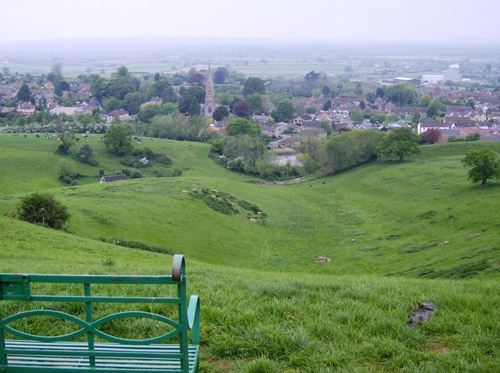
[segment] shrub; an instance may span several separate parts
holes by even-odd
[[[202,188],[204,189],[197,189],[193,190],[190,194],[194,197],[201,199],[206,205],[214,210],[224,214],[229,215],[237,214],[240,212],[232,206],[235,201],[236,203],[236,198],[228,193]]]
[[[424,132],[422,136],[425,142],[429,144],[433,144],[439,142],[441,135],[442,134],[440,129],[435,128],[431,128]]]
[[[56,154],[61,155],[66,155],[68,154],[67,151],[66,147],[63,144],[59,144],[59,145],[56,151]]]
[[[381,132],[373,130],[357,130],[343,133],[332,138],[327,145],[327,152],[325,164],[325,168],[331,173],[337,173],[360,165],[375,159],[376,155],[375,150],[377,146],[380,142],[383,135]]]
[[[466,136],[465,141],[475,141],[480,140],[480,133],[476,132],[472,133],[471,133]]]
[[[141,150],[134,150],[131,155],[123,157],[120,161],[121,164],[129,167],[138,168],[145,168],[150,166],[156,163],[164,165],[171,165],[172,163],[171,159],[167,156],[159,153],[155,153],[148,148],[145,148]]]
[[[62,181],[67,184],[71,184],[73,180],[71,177],[67,176],[63,176],[62,178],[61,176],[61,181]]]
[[[152,175],[159,178],[164,177],[172,176],[170,171],[171,170],[156,169],[152,171]]]
[[[135,170],[131,170],[130,173],[130,178],[133,179],[137,178],[141,178],[143,177],[141,173],[140,172]]]
[[[18,207],[18,215],[20,220],[26,221],[32,223],[46,225],[55,229],[61,229],[64,224],[69,218],[70,216],[65,206],[54,198],[51,194],[43,193],[34,193],[22,199],[20,204]]]
[[[93,154],[93,149],[88,144],[84,144],[78,151],[76,156],[77,160],[81,162],[86,163],[94,167],[98,165],[98,162],[94,159],[92,158]]]
[[[245,165],[244,161],[242,157],[238,157],[233,160],[229,161],[227,164],[227,168],[231,169],[230,170],[243,172],[245,169]]]
[[[58,161],[57,165],[59,176],[60,179],[64,182],[70,184],[72,181],[77,175],[77,173],[74,166],[72,162],[65,159],[62,159]]]
[[[215,140],[212,144],[210,150],[211,153],[222,155],[223,153],[225,144],[223,140]]]

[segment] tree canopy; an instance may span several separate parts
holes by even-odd
[[[364,118],[363,112],[359,109],[354,109],[349,112],[349,115],[352,121],[356,124],[360,124],[363,122]]]
[[[20,101],[31,101],[31,95],[32,97],[31,91],[30,89],[26,83],[23,83],[17,93],[17,100]]]
[[[403,106],[403,105],[407,106],[411,105],[415,102],[417,97],[416,88],[413,84],[405,83],[398,83],[400,84],[395,84],[386,88],[384,92],[384,99],[398,105]]]
[[[264,94],[266,89],[265,85],[263,80],[257,77],[248,77],[244,83],[243,93],[245,96],[256,93],[260,94]]]
[[[221,121],[222,120],[226,117],[229,116],[229,113],[225,106],[220,106],[216,108],[213,113],[213,119],[217,121]]]
[[[471,168],[468,173],[469,175],[469,179],[473,182],[481,181],[481,186],[485,186],[488,180],[500,176],[500,166],[497,158],[498,158],[496,153],[490,149],[479,149],[477,150],[469,150],[462,162],[466,166],[472,167]]]
[[[119,155],[124,155],[131,152],[133,148],[131,137],[132,131],[130,127],[124,124],[120,124],[111,126],[107,131],[104,136],[104,143],[106,147],[111,153]]]
[[[47,225],[48,226],[55,229],[61,229],[65,222],[69,219],[70,215],[67,210],[66,206],[65,206],[54,198],[51,194],[43,193],[34,193],[23,198],[18,207],[18,214],[20,219],[31,223]]]
[[[233,106],[233,110],[232,108],[233,113],[239,117],[242,117],[247,118],[251,115],[251,110],[250,106],[246,100],[238,100]]]
[[[422,136],[425,142],[429,144],[433,144],[439,142],[441,135],[442,134],[440,129],[435,128],[431,128],[424,132]]]
[[[261,132],[259,125],[251,120],[243,118],[238,118],[233,121],[227,126],[225,131],[228,136],[237,136],[245,134],[252,136],[260,136]]]
[[[375,150],[383,135],[380,131],[372,130],[353,130],[355,131],[344,132],[328,141],[327,146],[327,153],[325,167],[329,173],[337,173],[367,162],[376,158]]]
[[[278,104],[277,108],[271,114],[273,118],[276,122],[288,121],[292,119],[294,115],[294,107],[291,101],[289,100],[283,100],[278,103]]]
[[[150,99],[153,97],[159,97],[163,99],[163,102],[176,102],[176,96],[172,86],[165,78],[160,78],[154,81],[149,87],[146,94],[147,98]]]
[[[250,107],[250,110],[252,113],[259,114],[262,112],[263,103],[262,100],[262,96],[256,93],[249,95],[246,97],[246,101],[247,101]]]
[[[415,154],[420,152],[418,144],[418,136],[414,134],[410,128],[406,127],[397,128],[383,138],[378,145],[376,151],[380,157],[388,157],[390,158],[396,156],[400,162],[404,162],[404,157],[411,154]]]
[[[228,79],[229,75],[229,71],[224,67],[219,67],[215,70],[214,75],[214,83],[217,84],[222,84]]]
[[[179,111],[184,114],[188,114],[191,106],[191,102],[194,98],[198,104],[204,103],[205,97],[205,92],[203,88],[196,86],[192,86],[185,91],[179,101]]]

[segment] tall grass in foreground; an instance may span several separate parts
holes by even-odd
[[[220,267],[187,260],[188,292],[200,294],[202,301],[202,370],[209,372],[287,372],[370,371],[475,371],[493,372],[500,364],[500,309],[499,280],[425,280],[394,278],[312,275],[293,273],[272,273]],[[5,218],[0,218],[0,272],[120,274],[169,274],[171,258],[167,255],[120,247],[81,238]],[[160,334],[160,326],[139,320],[127,323],[125,321],[104,326],[106,332],[128,337],[137,337]],[[406,323],[412,311],[420,302],[434,302],[438,308],[427,323],[415,329],[407,329]],[[151,295],[163,293],[162,288],[112,287],[107,286],[99,290],[110,295]],[[19,309],[19,303],[0,302],[0,311],[3,315]],[[50,332],[46,323],[36,322],[26,326],[33,332]],[[62,305],[63,310],[77,314],[83,312],[82,307]],[[52,332],[58,334],[71,329],[70,325],[59,323]],[[169,314],[169,309],[146,305],[145,310]],[[98,309],[100,316],[116,310],[116,305]],[[70,292],[71,287],[61,291]]]

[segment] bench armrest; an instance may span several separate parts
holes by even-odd
[[[198,295],[192,295],[190,298],[188,310],[188,328],[193,331],[192,338],[192,343],[196,345],[200,345],[200,300]]]
[[[172,279],[177,282],[181,282],[185,280],[186,273],[185,266],[185,260],[183,255],[179,254],[175,254],[173,257],[172,268]]]

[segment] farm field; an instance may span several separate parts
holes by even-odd
[[[174,161],[170,167],[182,169],[182,176],[156,178],[144,168],[145,178],[98,185],[99,167],[109,175],[124,168],[115,157],[108,155],[96,134],[89,139],[100,166],[92,167],[74,161],[83,185],[70,187],[58,180],[56,142],[24,135],[0,134],[0,272],[119,274],[170,274],[171,253],[182,253],[187,257],[188,291],[202,297],[202,372],[225,372],[434,371],[495,371],[500,364],[500,311],[500,249],[498,213],[500,206],[500,182],[494,181],[489,187],[480,189],[467,180],[467,171],[460,162],[468,148],[489,147],[500,153],[500,144],[487,142],[444,144],[422,147],[422,155],[403,163],[374,162],[338,175],[287,185],[263,185],[250,176],[229,172],[207,157],[208,144],[144,139],[140,145],[165,154]],[[18,221],[12,217],[21,198],[34,191],[51,193],[68,207],[71,217],[65,233]],[[257,219],[237,205],[238,214],[226,215],[209,207],[195,194],[205,188],[257,206],[268,216]],[[421,301],[437,304],[437,310],[423,326],[411,330],[405,325],[412,311]],[[138,323],[116,327],[116,333],[133,333]],[[2,314],[17,309],[17,304],[0,304]],[[42,333],[47,331],[44,322],[29,326]],[[324,264],[312,262],[319,255],[332,259]],[[144,330],[159,332],[157,325]],[[120,288],[112,291],[134,291]]]

